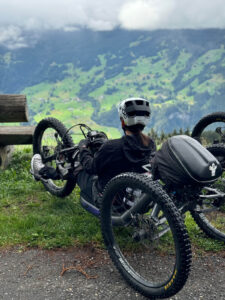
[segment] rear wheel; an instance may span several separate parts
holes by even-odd
[[[195,138],[201,142],[201,144],[206,145],[204,146],[217,143],[224,143],[225,141],[225,112],[215,112],[205,116],[201,119],[199,121],[195,126],[193,129],[192,133],[192,137]]]
[[[126,281],[135,289],[145,296],[152,298],[165,298],[176,294],[184,285],[188,277],[191,263],[191,248],[187,232],[179,212],[171,200],[158,183],[153,181],[145,175],[130,173],[124,173],[114,178],[108,183],[104,192],[101,213],[101,225],[103,237],[110,256],[113,262]],[[145,204],[137,208],[144,199]],[[117,222],[121,218],[123,222]]]
[[[33,154],[40,154],[45,165],[53,168],[62,175],[60,180],[55,180],[49,179],[45,180],[41,180],[47,191],[48,191],[52,194],[59,197],[64,197],[70,194],[73,190],[76,184],[75,179],[72,174],[72,170],[69,169],[70,165],[70,157],[66,156],[66,154],[55,158],[48,161],[48,158],[52,156],[57,153],[58,148],[62,149],[71,147],[74,145],[71,136],[67,132],[66,127],[58,120],[54,118],[46,118],[39,122],[35,129],[33,140]],[[64,179],[63,174],[59,172],[59,168],[61,168],[61,172],[68,172],[66,179]]]
[[[194,210],[190,211],[195,221],[198,225],[207,235],[211,237],[225,242],[225,193],[225,184],[224,171],[223,176],[213,184],[202,189],[200,197],[200,201]],[[218,159],[222,166],[223,170],[225,170],[225,145],[221,144],[216,144],[206,148]]]

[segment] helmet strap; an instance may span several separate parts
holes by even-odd
[[[121,124],[122,130],[123,130],[125,135],[126,135],[126,126],[122,117],[119,119],[121,120]]]
[[[120,118],[121,122],[121,125],[122,129],[125,129],[125,125],[126,126],[124,121],[123,118]]]

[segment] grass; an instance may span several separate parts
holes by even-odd
[[[79,203],[79,189],[76,187],[72,194],[68,197],[61,199],[53,196],[45,190],[42,184],[33,180],[30,171],[31,147],[17,147],[11,163],[7,170],[0,173],[0,239],[0,247],[18,246],[25,247],[39,247],[47,249],[62,247],[60,248],[76,245],[83,245],[91,242],[103,247],[103,245],[100,228],[99,220],[84,210]],[[224,243],[213,240],[205,236],[199,229],[189,214],[187,214],[186,223],[190,236],[192,244],[196,251],[200,253],[207,251],[220,251],[224,250]]]
[[[27,247],[40,247],[49,249],[59,247],[67,247],[76,244],[85,244],[93,241],[97,243],[101,243],[101,236],[99,224],[99,220],[92,216],[82,209],[79,203],[79,190],[77,187],[70,196],[64,199],[53,197],[50,193],[46,192],[42,184],[33,180],[29,172],[30,167],[31,149],[27,148],[23,150],[17,150],[14,155],[12,162],[8,169],[1,173],[0,190],[1,190],[0,199],[0,247],[20,245]]]
[[[225,250],[224,249],[224,243],[210,238],[203,233],[199,228],[191,216],[189,212],[186,215],[185,223],[187,227],[193,248],[194,248],[196,253],[199,254],[203,253],[205,251],[214,251],[216,252]]]

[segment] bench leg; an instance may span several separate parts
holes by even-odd
[[[0,146],[0,169],[4,170],[5,169],[6,169],[9,163],[12,156],[13,151],[14,147],[15,146]]]

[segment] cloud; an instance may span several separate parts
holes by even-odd
[[[152,30],[162,28],[176,29],[179,28],[225,28],[225,9],[224,0],[94,0],[13,0],[0,0],[0,10],[1,14],[0,23],[0,44],[12,49],[28,46],[30,41],[23,32],[39,32],[47,30],[61,29],[67,31],[72,31],[82,27],[88,28],[94,30],[112,30],[117,27],[132,30]]]
[[[157,1],[135,0],[137,1],[131,1],[123,5],[120,12],[119,17],[120,22],[123,27],[129,29],[154,29],[166,26],[165,23],[172,11],[175,3],[176,2],[172,0],[162,1],[161,2]]]
[[[0,44],[1,44],[12,50],[19,48],[26,47],[28,46],[26,42],[24,36],[23,38],[23,33],[21,29],[13,25],[5,28],[4,27],[0,27]]]
[[[83,26],[96,30],[110,30],[118,24],[117,16],[120,8],[127,0],[111,0],[109,1],[101,0],[30,0],[1,0],[0,5],[1,17],[0,22],[1,24],[18,25],[25,27],[27,29],[62,29],[69,24]]]
[[[225,28],[225,9],[224,0],[168,0],[164,1],[160,0],[132,0],[122,5],[119,15],[120,26],[126,29],[141,29],[145,30],[162,29],[182,29],[187,28],[191,29],[210,28]]]
[[[1,14],[0,23],[0,44],[11,49],[28,46],[31,40],[27,38],[23,35],[23,32],[41,32],[47,30],[52,30],[59,29],[67,31],[74,31],[81,27],[89,28],[93,30],[111,30],[118,26],[118,16],[120,7],[128,0],[114,0],[112,1],[98,0],[30,0],[0,0],[0,10]],[[33,35],[29,34],[30,38]]]

